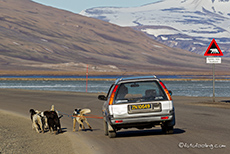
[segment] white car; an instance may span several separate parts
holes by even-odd
[[[98,99],[106,101],[105,102],[102,108],[103,117],[105,134],[111,138],[116,137],[116,132],[124,127],[125,129],[134,127],[139,129],[150,128],[154,127],[156,125],[161,125],[162,131],[167,134],[172,134],[175,123],[175,115],[173,103],[171,96],[171,91],[168,91],[166,87],[161,80],[153,76],[142,76],[138,77],[134,77],[118,78],[111,86],[106,96],[102,95],[98,95]]]

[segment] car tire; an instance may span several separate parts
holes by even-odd
[[[104,135],[107,136],[108,136],[108,132],[109,134],[108,129],[108,125],[106,121],[104,120],[103,119],[104,131]]]
[[[116,132],[114,131],[109,131],[108,134],[109,138],[115,138],[116,136]]]
[[[162,126],[162,132],[165,134],[173,134],[174,133],[173,126],[166,126],[162,125],[161,128]]]

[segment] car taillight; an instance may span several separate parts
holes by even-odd
[[[169,100],[172,100],[172,98],[169,92],[166,87],[163,83],[163,82],[160,81],[160,84],[166,93],[167,96]]]
[[[122,120],[115,120],[115,123],[122,123],[124,121]]]
[[[109,104],[110,105],[114,104],[113,103],[116,91],[117,91],[118,85],[115,85],[115,86],[110,97]]]
[[[166,120],[170,118],[167,116],[165,116],[160,118],[163,120]]]

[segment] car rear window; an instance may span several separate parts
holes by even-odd
[[[142,81],[140,82],[136,82],[122,83],[120,84],[115,97],[115,104],[120,103],[128,103],[141,102],[145,102],[161,100],[167,100],[167,97],[165,93],[157,81]]]

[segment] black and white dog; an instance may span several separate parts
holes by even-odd
[[[31,110],[29,111],[31,114],[32,128],[33,129],[34,129],[39,133],[40,133],[40,129],[44,134],[44,122],[42,116],[37,112],[33,109],[29,109]]]
[[[77,122],[79,123],[79,131],[82,131],[80,130],[85,129],[84,125],[83,124],[84,121],[88,126],[91,131],[92,129],[92,128],[88,122],[85,116],[85,114],[89,113],[92,111],[89,109],[75,109],[73,113],[73,131],[75,132],[76,121]]]

